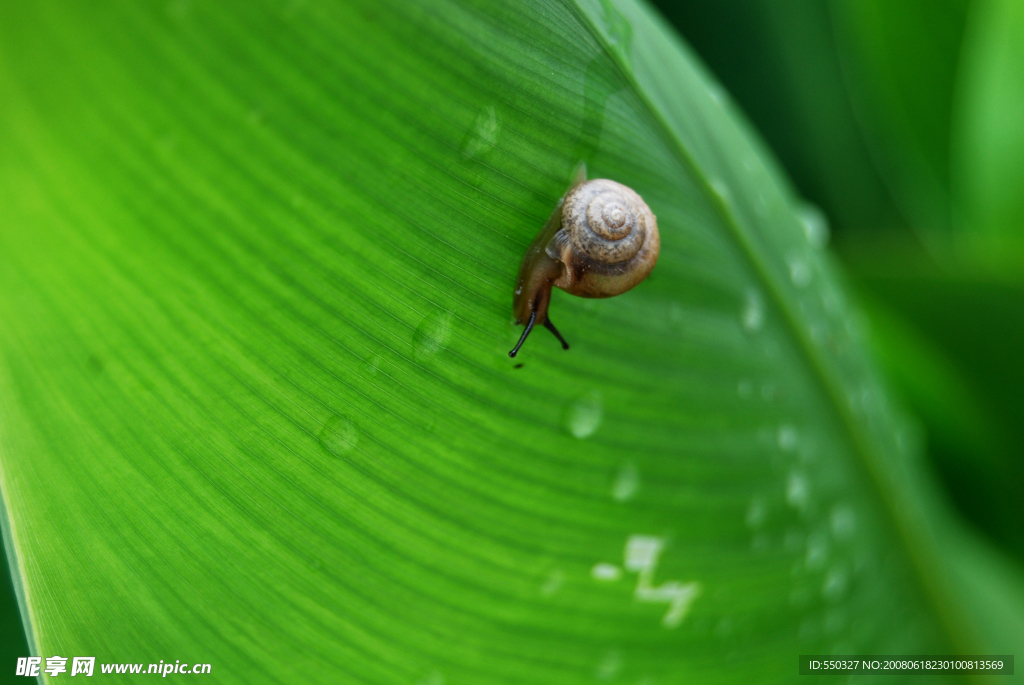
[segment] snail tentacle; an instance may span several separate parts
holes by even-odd
[[[569,350],[569,344],[563,337],[554,325],[548,316],[543,324],[548,330],[552,332],[562,345],[563,350]]]
[[[537,311],[535,308],[531,313],[524,330],[519,340],[514,348],[509,353],[510,359],[515,357],[529,335],[533,328],[535,320],[537,316]]]

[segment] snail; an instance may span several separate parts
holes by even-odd
[[[526,326],[518,342],[508,356],[515,357],[535,325],[539,323],[552,332],[566,350],[570,347],[548,316],[552,285],[582,298],[606,298],[624,293],[643,281],[655,266],[660,246],[656,218],[642,198],[629,187],[608,179],[586,180],[585,168],[581,166],[574,182],[528,249],[520,265],[514,298],[515,324]]]

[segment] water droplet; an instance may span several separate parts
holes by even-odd
[[[593,579],[603,582],[613,582],[618,580],[622,574],[622,569],[615,565],[604,562],[593,565],[591,571],[591,575]]]
[[[640,485],[640,474],[635,464],[631,462],[627,462],[621,468],[614,483],[612,491],[613,499],[619,502],[625,502],[633,498],[638,490]]]
[[[741,399],[750,399],[753,395],[753,383],[748,380],[742,380],[738,383],[737,390],[738,394]]]
[[[822,596],[827,600],[831,602],[836,602],[842,599],[845,595],[847,590],[849,577],[846,570],[840,566],[836,566],[829,569],[822,587]]]
[[[830,523],[832,534],[836,540],[842,541],[851,538],[856,531],[856,514],[851,506],[844,504],[837,504],[832,510],[830,517]]]
[[[447,345],[451,331],[451,325],[453,316],[451,312],[439,309],[429,314],[420,322],[414,334],[413,343],[416,358],[421,360],[435,356],[439,352]]]
[[[823,569],[828,559],[828,552],[829,552],[827,539],[822,535],[818,534],[814,534],[808,537],[805,565],[809,571],[818,571]]]
[[[794,508],[803,511],[807,506],[809,498],[809,486],[806,477],[799,471],[792,471],[788,477],[786,489],[786,501]]]
[[[438,670],[434,670],[429,674],[417,681],[417,685],[445,685],[445,679],[442,673]]]
[[[561,588],[564,582],[564,573],[559,569],[555,569],[548,576],[541,588],[541,594],[545,597],[550,597],[557,593]]]
[[[320,432],[319,439],[324,448],[330,453],[336,456],[341,457],[352,451],[358,443],[358,430],[354,423],[346,417],[335,415],[327,420]]]
[[[830,233],[827,217],[818,207],[810,204],[804,204],[797,209],[797,215],[803,227],[807,240],[812,247],[819,249],[827,245]]]
[[[490,151],[496,144],[501,129],[495,107],[487,104],[478,114],[470,130],[463,148],[464,156],[471,158],[476,157]]]
[[[575,402],[568,410],[566,424],[568,429],[573,436],[579,439],[584,439],[594,434],[599,427],[603,417],[603,407],[601,395],[595,390]]]
[[[777,442],[780,449],[787,452],[795,449],[798,443],[799,437],[797,430],[791,425],[784,425],[779,428],[777,435]]]
[[[798,553],[803,549],[805,541],[803,534],[799,531],[795,529],[791,529],[786,532],[783,541],[783,546],[786,551],[790,553]]]
[[[751,550],[758,553],[766,552],[770,546],[770,538],[764,534],[756,534],[751,541]]]
[[[758,497],[751,500],[747,510],[745,520],[748,527],[754,530],[759,529],[765,522],[767,515],[767,508],[763,499]]]
[[[810,284],[812,277],[812,272],[809,264],[804,258],[798,255],[792,254],[787,257],[787,263],[789,268],[791,281],[793,285],[799,288],[803,288]]]
[[[382,360],[381,354],[374,354],[368,358],[361,367],[364,376],[368,377],[372,377],[378,374]]]
[[[629,21],[610,0],[602,0],[603,18],[608,35],[614,45],[619,48],[620,54],[628,60],[633,32],[633,28]]]
[[[610,650],[599,662],[595,671],[595,679],[606,681],[615,679],[621,671],[623,666],[623,658],[621,653],[617,650]]]
[[[751,289],[747,291],[743,310],[741,314],[741,321],[744,329],[751,333],[760,330],[764,321],[764,305],[760,293],[755,290]]]

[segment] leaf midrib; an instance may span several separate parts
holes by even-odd
[[[714,190],[711,183],[670,124],[636,79],[631,71],[577,0],[561,0],[567,3],[615,66],[621,77],[657,124],[673,155],[692,172],[694,178],[721,218],[741,253],[768,294],[771,304],[777,308],[826,396],[832,409],[849,436],[860,463],[877,490],[885,512],[895,525],[898,537],[924,588],[924,593],[941,623],[947,639],[961,653],[983,653],[978,639],[964,627],[968,624],[962,608],[953,605],[945,583],[933,569],[941,567],[940,555],[921,521],[920,505],[902,506],[915,501],[912,495],[900,498],[895,490],[887,486],[888,480],[882,472],[882,460],[872,447],[870,438],[864,435],[855,419],[841,400],[840,382],[822,358],[803,327],[798,325],[798,317],[764,263],[745,235],[743,229],[725,202]]]

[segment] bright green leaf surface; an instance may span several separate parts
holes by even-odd
[[[138,3],[5,3],[0,14],[0,460],[7,524],[34,651],[118,662],[211,662],[218,682],[557,683],[790,681],[798,653],[1009,653],[1021,644],[1019,578],[947,520],[917,468],[915,433],[899,422],[863,360],[843,295],[826,260],[793,213],[789,191],[721,93],[656,18],[632,3],[240,3],[213,7],[179,0],[155,8]],[[615,178],[640,192],[659,217],[663,250],[654,275],[634,292],[605,302],[555,296],[552,315],[574,347],[566,354],[541,330],[514,363],[506,356],[519,331],[508,322],[518,261],[582,159],[594,176]]]

